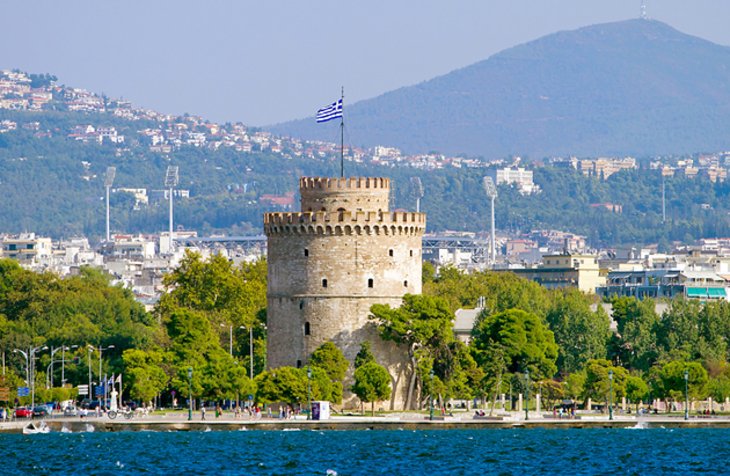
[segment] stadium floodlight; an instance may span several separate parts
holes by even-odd
[[[416,200],[416,212],[420,212],[420,201],[422,197],[423,199],[424,193],[424,188],[422,183],[420,177],[412,177],[411,182]]]
[[[173,200],[174,188],[178,185],[179,179],[179,170],[178,166],[168,166],[165,178],[165,186],[168,190],[169,194],[169,236],[170,252],[174,252],[173,227]]]
[[[491,262],[493,267],[496,262],[496,250],[495,227],[495,200],[497,196],[497,190],[492,178],[486,175],[483,179],[483,186],[487,196],[491,201]]]
[[[116,172],[116,168],[112,166],[107,167],[104,183],[106,191],[106,241],[109,242],[110,240],[110,190],[113,184],[115,177]]]

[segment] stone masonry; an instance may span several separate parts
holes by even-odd
[[[267,363],[270,368],[306,365],[312,352],[323,343],[331,340],[340,348],[351,363],[345,385],[345,403],[356,404],[347,389],[352,382],[353,362],[362,342],[369,339],[377,360],[389,370],[392,380],[393,394],[390,409],[402,409],[407,389],[407,356],[405,350],[380,339],[374,326],[368,319],[370,307],[377,302],[399,307],[403,294],[421,294],[422,237],[426,224],[425,213],[389,212],[390,181],[386,178],[336,178],[304,177],[300,179],[301,212],[264,214],[264,229],[268,239],[268,309],[267,314],[268,336]]]

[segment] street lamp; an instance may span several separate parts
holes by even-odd
[[[689,421],[689,370],[684,369],[684,419]]]
[[[311,420],[311,412],[312,408],[311,401],[311,383],[312,371],[310,366],[307,366],[308,389],[308,400],[309,408],[307,416],[307,420]]]
[[[525,410],[525,420],[529,420],[529,399],[530,381],[530,377],[529,370],[525,370],[526,385],[526,389]]]
[[[188,421],[192,421],[192,409],[193,405],[192,394],[192,379],[193,371],[192,367],[188,367],[189,392],[189,406]]]
[[[104,382],[102,375],[102,361],[103,351],[115,348],[113,344],[106,347],[101,346],[96,347],[89,345],[90,350],[98,350],[99,354],[99,377],[100,385],[103,385],[104,391],[104,403],[106,406],[107,390],[107,382]],[[89,370],[90,376],[91,374],[91,370]]]
[[[430,386],[429,395],[430,407],[429,420],[433,420],[434,413],[433,396],[433,384],[434,372],[432,368],[429,373],[430,377]]]
[[[613,420],[613,394],[612,385],[614,374],[613,370],[611,368],[608,372],[609,384],[609,420]]]
[[[35,356],[38,351],[47,350],[49,347],[45,346],[31,347],[28,352],[18,349],[14,349],[14,351],[23,355],[26,361],[26,371],[27,383],[30,387],[31,391],[31,410],[34,406],[35,392]]]
[[[73,345],[71,346],[62,346],[62,376],[61,386],[63,387],[65,384],[65,352],[66,350],[75,349],[79,347],[78,345]]]

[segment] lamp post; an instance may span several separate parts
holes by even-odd
[[[309,407],[307,415],[307,420],[311,420],[311,380],[312,374],[311,367],[307,365],[308,390],[308,405]]]
[[[35,361],[37,352],[48,349],[47,346],[30,347],[28,352],[18,349],[14,349],[14,351],[23,355],[26,361],[26,375],[28,384],[31,390],[31,410],[34,406],[35,394]]]
[[[61,378],[62,376],[61,384],[62,388],[65,384],[65,350],[75,349],[78,348],[78,345],[74,345],[70,346],[62,346],[62,373]]]
[[[433,400],[433,384],[434,372],[432,368],[429,373],[430,377],[430,382],[429,397],[430,407],[429,420],[433,420],[434,409]]]
[[[529,397],[530,383],[530,379],[529,370],[526,370],[525,373],[526,382],[526,386],[525,395],[526,395],[525,402],[525,420],[529,420]]]
[[[103,351],[115,348],[113,344],[106,347],[99,346],[95,348],[94,346],[89,345],[90,350],[98,350],[99,354],[99,377],[100,385],[104,385],[104,404],[106,405],[106,393],[107,382],[103,382],[102,371],[102,361]],[[91,376],[91,369],[90,374]]]
[[[192,421],[192,408],[193,404],[192,397],[192,379],[193,371],[192,367],[188,367],[189,392],[189,400],[188,417],[188,421]]]
[[[689,374],[688,369],[684,369],[685,391],[685,397],[684,416],[684,420],[688,420],[689,412],[688,390],[688,380]]]
[[[613,394],[612,385],[614,373],[612,369],[608,370],[609,386],[609,420],[613,420]]]

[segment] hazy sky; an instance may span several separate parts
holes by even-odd
[[[90,0],[4,0],[0,6],[0,69],[18,68],[30,72],[48,72],[57,75],[61,83],[131,100],[135,105],[169,113],[195,113],[215,121],[239,121],[251,125],[261,125],[314,115],[316,109],[339,96],[341,85],[345,87],[346,103],[368,98],[399,87],[414,84],[486,58],[503,49],[561,30],[638,17],[641,0],[484,0],[462,1],[407,0],[284,0],[246,1],[128,0],[124,1]],[[647,14],[680,30],[725,45],[730,45],[730,3],[723,0],[647,0]]]

